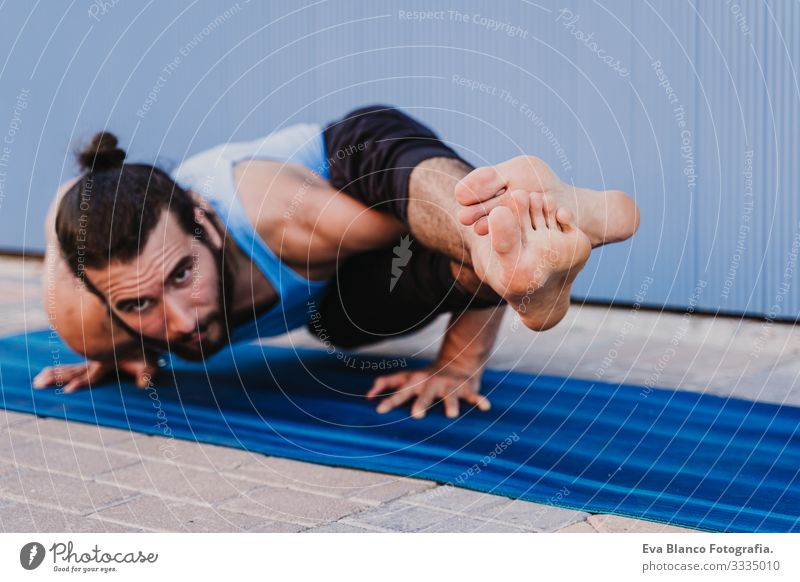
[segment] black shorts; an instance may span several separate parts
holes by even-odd
[[[332,343],[341,347],[356,347],[416,331],[430,323],[443,313],[460,313],[468,309],[478,309],[496,306],[498,302],[477,298],[458,284],[453,276],[450,257],[425,247],[407,235],[387,247],[350,257],[339,266],[335,280],[318,307],[318,314],[308,328],[315,334],[325,333]],[[409,177],[414,167],[426,159],[437,157],[461,158],[428,128],[400,111],[386,106],[373,106],[356,110],[325,128],[326,155],[330,162],[331,184],[371,208],[390,213],[405,223]]]
[[[454,151],[442,142],[432,130],[403,112],[385,105],[375,105],[354,110],[341,119],[326,125],[324,132],[327,158],[330,162],[330,182],[333,187],[350,195],[371,208],[392,214],[407,225],[408,182],[412,171],[416,165],[427,159],[436,157],[455,158],[466,164]]]

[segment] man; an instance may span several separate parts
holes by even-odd
[[[435,400],[442,399],[447,416],[458,416],[460,400],[486,411],[490,402],[479,393],[481,376],[507,302],[531,330],[548,330],[567,313],[570,287],[593,247],[630,238],[638,226],[638,210],[627,194],[567,187],[539,158],[518,157],[493,167],[473,169],[422,124],[391,107],[375,106],[354,111],[323,129],[313,124],[293,126],[253,142],[221,145],[188,159],[170,176],[151,166],[123,163],[125,155],[111,134],[101,133],[80,157],[85,174],[60,189],[48,220],[47,273],[57,278],[49,316],[66,343],[90,360],[85,364],[47,368],[34,379],[36,388],[61,383],[67,393],[97,382],[117,369],[135,375],[138,385],[146,385],[156,370],[154,360],[159,350],[169,350],[189,359],[204,359],[230,342],[283,333],[305,324],[337,345],[350,348],[420,329],[444,312],[452,315],[437,360],[425,370],[400,372],[377,378],[367,397],[393,391],[376,408],[383,413],[413,399],[411,415],[420,419]]]

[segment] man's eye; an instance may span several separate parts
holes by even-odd
[[[175,273],[174,280],[177,283],[182,283],[188,280],[190,276],[191,272],[189,268],[185,268]]]
[[[139,313],[144,311],[150,307],[152,303],[150,299],[143,299],[139,300],[133,301],[125,306],[124,311],[134,313]]]

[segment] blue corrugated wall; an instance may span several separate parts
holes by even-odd
[[[4,2],[0,11],[0,248],[42,250],[41,224],[49,200],[59,183],[75,174],[70,148],[105,126],[118,133],[134,159],[171,165],[186,155],[223,141],[250,138],[301,120],[327,121],[356,105],[378,102],[400,105],[432,125],[474,164],[492,163],[524,152],[547,159],[565,180],[595,188],[623,188],[635,196],[643,212],[642,228],[632,242],[597,250],[574,295],[596,300],[795,318],[799,307],[797,256],[800,232],[798,201],[798,63],[800,59],[800,4],[793,2],[728,1],[557,2],[325,1],[288,3],[205,1],[188,4],[100,0],[74,3]]]

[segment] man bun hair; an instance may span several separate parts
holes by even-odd
[[[122,149],[118,147],[118,140],[116,136],[109,132],[103,131],[95,134],[90,143],[77,153],[78,162],[81,170],[85,172],[99,172],[115,168],[121,167],[126,157],[126,152]]]

